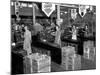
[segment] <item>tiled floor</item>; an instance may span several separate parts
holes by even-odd
[[[81,63],[81,70],[89,70],[97,68],[96,67],[96,62],[94,61],[90,61],[92,60],[84,59],[82,56]],[[53,62],[51,64],[51,71],[53,72],[57,72],[66,71],[62,68],[64,67],[60,67],[62,66]]]
[[[51,72],[59,72],[64,71],[63,67],[60,66],[60,65],[53,62],[51,62]]]
[[[83,68],[80,69],[84,70],[95,69],[96,69],[96,60],[92,61],[92,60],[85,59],[82,57],[81,63],[82,63],[81,67]]]

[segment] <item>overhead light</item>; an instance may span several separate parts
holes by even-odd
[[[32,4],[28,4],[28,7],[32,7]]]
[[[90,11],[94,10],[93,9],[92,5],[91,7],[90,5]]]
[[[63,12],[66,14],[67,14],[67,12]]]
[[[14,6],[14,2],[11,2],[11,6]]]
[[[63,15],[63,13],[60,14]]]
[[[45,38],[44,40],[43,38],[43,42],[46,42]]]
[[[27,4],[26,3],[22,3],[21,6],[23,7],[27,7]]]
[[[88,7],[90,6],[86,6],[86,9],[90,8]]]
[[[12,46],[15,46],[17,44],[13,43],[12,42]]]

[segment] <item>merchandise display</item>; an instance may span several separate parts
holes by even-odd
[[[75,48],[70,46],[65,46],[67,47],[63,47],[62,50],[62,64],[65,68],[65,70],[74,70],[73,62],[75,53]]]
[[[25,57],[24,64],[24,70],[25,74],[32,73],[45,72],[50,72],[51,70],[51,57],[47,56],[48,55],[44,55],[37,53],[35,53],[31,55]]]
[[[95,55],[96,51],[94,46],[94,42],[92,41],[88,41],[84,42],[84,58],[94,61],[95,61],[95,59],[96,53]]]

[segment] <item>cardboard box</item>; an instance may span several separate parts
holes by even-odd
[[[66,46],[68,47],[63,47],[62,50],[62,65],[65,70],[70,70],[68,71],[75,70],[80,70],[81,68],[81,56],[76,54],[75,53],[75,48],[71,46]]]

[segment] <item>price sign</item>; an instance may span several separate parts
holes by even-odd
[[[17,2],[19,1],[15,2],[15,15],[18,15],[19,9],[19,2]]]
[[[49,17],[55,9],[55,4],[49,3],[42,3],[42,11]]]
[[[80,13],[81,17],[85,17],[84,16],[86,13],[86,6],[84,5],[80,5],[79,8],[79,15]]]
[[[19,12],[20,3],[17,1],[15,3],[15,14],[17,18],[15,19],[19,22],[20,21]]]

